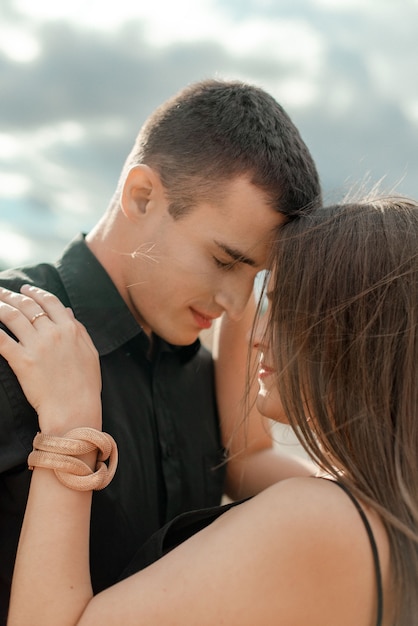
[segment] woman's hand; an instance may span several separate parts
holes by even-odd
[[[19,294],[0,287],[0,321],[12,332],[16,339],[12,338],[4,331],[0,329],[0,354],[6,359],[16,375],[28,400],[38,413],[41,430],[46,433],[61,435],[72,428],[80,426],[88,426],[101,429],[101,382],[100,367],[97,352],[86,330],[75,318],[71,310],[66,308],[55,296],[39,288],[25,285]]]

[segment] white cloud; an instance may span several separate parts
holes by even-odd
[[[254,55],[270,60],[274,59],[285,66],[289,66],[293,69],[302,69],[312,75],[317,73],[321,65],[324,50],[321,36],[306,20],[298,19],[276,19],[272,20],[252,18],[238,23],[223,34],[222,40],[226,49],[238,56],[245,56],[250,57]]]
[[[82,124],[76,121],[70,120],[65,120],[55,124],[46,126],[39,128],[36,132],[32,134],[30,140],[33,145],[33,149],[36,151],[48,148],[52,145],[59,143],[76,143],[82,140],[85,135],[85,130]]]
[[[276,94],[277,99],[283,102],[286,108],[290,109],[304,107],[304,108],[308,107],[320,99],[319,87],[314,81],[306,80],[302,78],[293,78],[286,80],[280,82],[280,96],[275,88],[271,90],[273,94]]]
[[[408,100],[403,103],[403,109],[406,115],[410,122],[418,127],[418,98],[414,100]]]
[[[0,221],[0,257],[3,262],[11,266],[24,263],[31,258],[32,247],[29,239],[11,230],[9,224]]]
[[[374,12],[383,10],[385,6],[390,7],[394,0],[312,0],[312,4],[323,9],[331,9],[337,11],[347,11]],[[405,0],[396,0],[396,4],[402,4]]]
[[[0,172],[0,182],[1,196],[8,197],[23,197],[29,190],[31,185],[29,179],[24,175],[17,173],[9,172],[11,173]]]
[[[0,160],[8,160],[17,157],[22,147],[20,140],[15,136],[11,134],[5,133],[0,133]]]
[[[8,57],[12,60],[19,62],[29,62],[34,60],[40,54],[40,45],[32,33],[22,27],[18,28],[4,24],[0,26],[0,50]]]
[[[151,31],[150,36],[158,46],[161,42],[165,43],[184,38],[191,38],[195,39],[216,32],[216,23],[220,16],[213,0],[183,0],[172,2],[165,0],[153,0],[149,2],[132,2],[132,0],[119,0],[115,2],[103,2],[103,0],[73,0],[69,2],[58,2],[54,0],[16,0],[15,4],[22,13],[40,21],[48,20],[63,19],[96,29],[113,30],[126,23],[136,20],[144,20]]]

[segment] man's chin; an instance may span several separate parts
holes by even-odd
[[[159,335],[165,341],[170,344],[177,347],[186,347],[195,343],[195,342],[199,337],[199,332],[193,333],[186,333],[182,334],[176,333],[171,334]]]

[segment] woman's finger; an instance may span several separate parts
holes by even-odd
[[[44,335],[43,345],[47,347],[53,342],[57,340],[58,335],[52,333],[58,333],[65,337],[73,337],[72,333],[76,333],[78,341],[83,340],[93,353],[98,353],[86,329],[74,316],[72,309],[64,306],[56,296],[40,288],[30,285],[22,285],[22,293],[17,293],[0,287],[0,320],[15,336],[23,345],[33,345],[33,331],[37,331],[36,334]]]
[[[39,305],[41,309],[53,323],[62,327],[67,327],[69,322],[73,325],[77,327],[79,335],[96,355],[96,349],[92,341],[90,336],[85,328],[75,317],[71,308],[65,307],[57,297],[49,292],[38,287],[30,285],[23,285],[21,289],[23,296],[27,296]],[[37,318],[31,322],[37,322]]]
[[[92,341],[90,336],[83,325],[76,319],[71,308],[65,307],[62,303],[56,296],[45,290],[35,286],[29,285],[22,285],[21,290],[24,297],[28,297],[38,304],[51,321],[62,328],[67,328],[71,326],[77,327],[79,336],[84,339],[87,345],[96,353],[96,349]],[[37,317],[36,320],[31,319],[32,323],[37,323]]]
[[[0,322],[13,335],[13,339],[5,330],[1,330],[1,334],[11,339],[14,343],[19,342],[23,344],[30,340],[34,333],[35,333],[37,320],[37,318],[32,325],[27,316],[15,307],[1,300],[2,296],[0,293]]]
[[[0,302],[6,303],[15,309],[37,328],[47,320],[49,320],[58,324],[74,319],[68,308],[66,308],[56,296],[44,290],[34,286],[28,285],[24,285],[21,289],[21,293],[14,292],[4,288],[0,288]],[[16,319],[20,318],[17,313]]]
[[[5,330],[0,329],[0,354],[10,363],[14,362],[15,359],[19,357],[20,345],[17,340],[21,331],[22,322],[27,327],[28,322],[26,318],[19,312],[11,306],[3,302],[0,302],[0,322],[13,333],[14,337],[10,336]]]
[[[0,302],[8,305],[17,311],[14,316],[11,316],[12,322],[19,320],[19,316],[24,316],[27,320],[33,324],[42,317],[46,317],[47,313],[40,307],[40,305],[31,298],[16,292],[14,292],[4,288],[0,288]],[[9,310],[6,308],[4,312],[9,319],[11,314]]]
[[[69,311],[55,295],[38,287],[31,285],[23,285],[21,288],[21,297],[24,298],[26,297],[31,299],[39,307],[41,311],[45,312],[51,320],[57,323],[64,322],[69,319],[73,319],[73,318]]]

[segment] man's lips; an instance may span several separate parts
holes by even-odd
[[[209,329],[211,326],[214,319],[216,319],[216,316],[210,316],[198,311],[192,308],[190,309],[197,325],[202,329]]]

